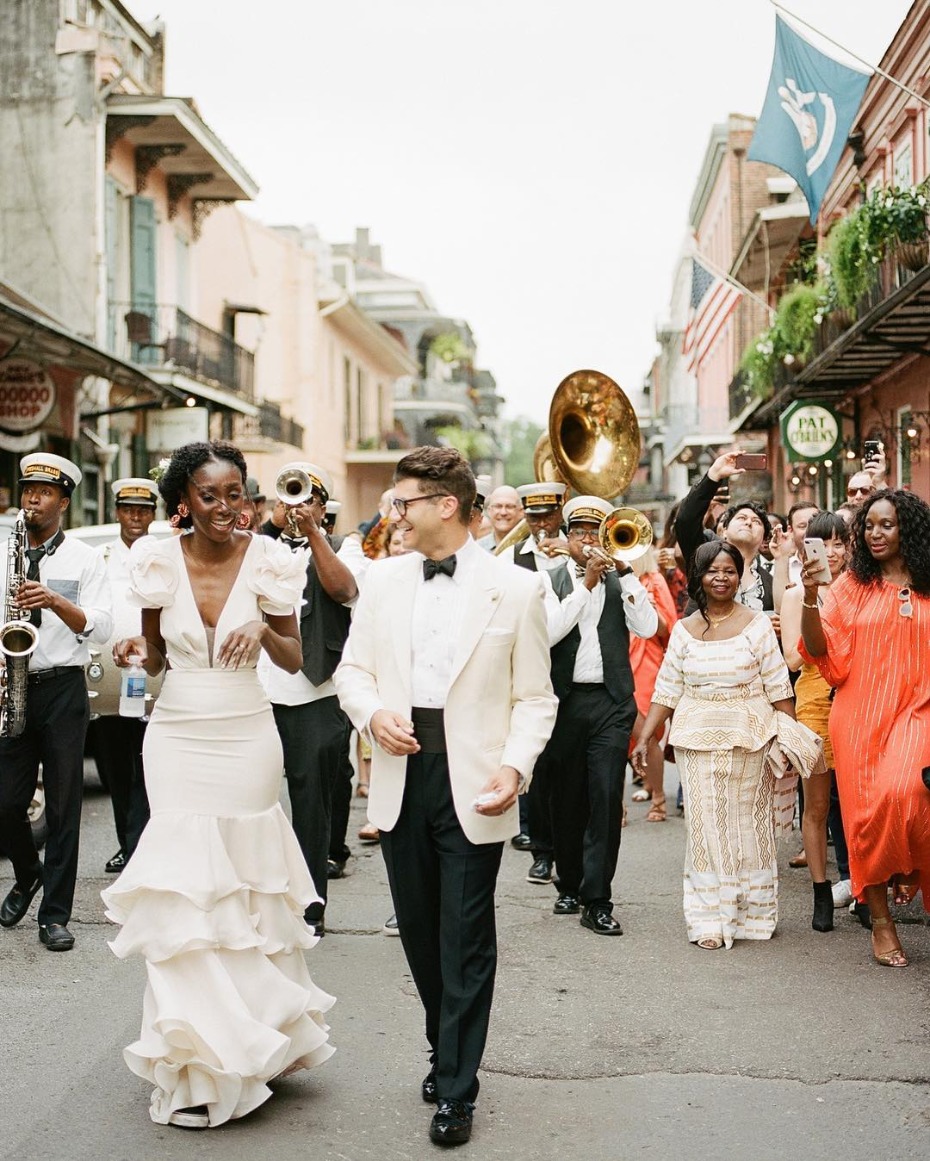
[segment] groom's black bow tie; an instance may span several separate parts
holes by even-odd
[[[455,553],[439,561],[426,558],[423,562],[423,571],[424,579],[428,581],[440,573],[452,577],[455,571],[457,562]]]

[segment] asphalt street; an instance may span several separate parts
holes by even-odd
[[[901,971],[873,964],[866,932],[843,910],[829,935],[811,931],[808,872],[787,868],[798,839],[782,843],[779,928],[772,942],[739,943],[730,951],[706,952],[687,944],[681,909],[682,819],[648,825],[645,805],[632,804],[614,889],[623,938],[601,938],[581,928],[576,918],[552,916],[553,889],[525,882],[530,857],[507,847],[498,890],[500,959],[496,999],[472,1141],[457,1154],[485,1159],[685,1159],[901,1161],[930,1157],[930,933],[918,902],[897,916],[911,966]],[[210,1132],[193,1132],[151,1124],[146,1085],[125,1068],[120,1050],[138,1034],[144,970],[113,957],[99,893],[109,880],[102,867],[116,848],[108,799],[94,779],[88,778],[72,953],[50,954],[36,940],[35,906],[19,928],[0,931],[0,1157],[18,1161],[182,1161],[186,1159],[363,1161],[429,1158],[440,1153],[426,1138],[431,1111],[418,1097],[426,1062],[421,1013],[398,940],[380,933],[391,908],[380,851],[355,841],[365,804],[354,799],[347,877],[331,885],[327,936],[307,954],[315,981],[339,998],[330,1018],[336,1055],[321,1068],[279,1081],[272,1099],[252,1116]],[[11,886],[9,864],[1,862],[0,892]],[[672,766],[666,768],[670,803],[676,783]]]

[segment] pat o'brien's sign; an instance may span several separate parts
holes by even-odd
[[[0,360],[0,428],[10,432],[25,432],[39,428],[48,418],[56,402],[55,385],[43,366],[35,362],[19,358]]]
[[[798,401],[783,413],[780,421],[782,442],[791,462],[808,461],[821,461],[835,457],[841,445],[841,419],[833,409],[823,404]]]

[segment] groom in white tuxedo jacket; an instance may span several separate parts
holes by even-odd
[[[368,573],[335,682],[342,706],[360,731],[367,731],[374,743],[367,816],[379,830],[401,939],[425,1012],[432,1067],[423,1084],[423,1098],[438,1105],[429,1133],[435,1143],[452,1145],[468,1140],[478,1088],[477,1072],[486,1040],[496,967],[494,891],[505,840],[519,832],[517,794],[528,786],[533,767],[552,730],[558,705],[549,678],[549,645],[540,577],[484,553],[468,533],[475,496],[475,481],[467,462],[454,449],[426,447],[409,452],[397,465],[393,501],[410,554],[378,563]]]

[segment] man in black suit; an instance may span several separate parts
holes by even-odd
[[[648,639],[658,630],[658,615],[641,583],[628,565],[614,562],[597,550],[600,523],[612,510],[612,505],[595,496],[579,496],[565,504],[563,513],[568,525],[569,558],[556,570],[542,574],[547,590],[546,598],[553,689],[560,700],[556,726],[541,759],[551,772],[553,834],[558,897],[553,909],[557,915],[581,914],[580,924],[597,935],[622,935],[622,927],[613,915],[612,880],[616,870],[621,836],[623,786],[631,732],[636,716],[633,678],[629,658],[629,632]]]
[[[299,614],[303,660],[302,671],[293,676],[274,666],[259,666],[263,682],[271,702],[284,753],[284,761],[294,829],[321,901],[308,906],[304,919],[320,935],[324,934],[334,789],[346,771],[351,724],[339,705],[332,679],[350,629],[350,607],[358,596],[358,579],[363,575],[365,560],[356,544],[346,543],[344,555],[342,537],[328,537],[322,528],[332,483],[327,472],[313,463],[292,464],[307,473],[313,485],[310,499],[290,509],[293,519],[286,522],[284,532],[271,519],[262,530],[267,534],[280,536],[295,547],[308,549],[307,581]]]

